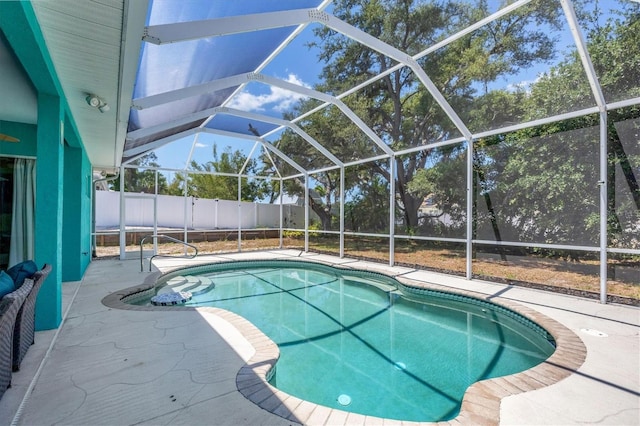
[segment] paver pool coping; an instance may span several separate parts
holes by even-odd
[[[279,347],[253,324],[237,314],[218,308],[209,307],[159,306],[137,306],[122,301],[135,294],[146,292],[154,288],[161,277],[178,273],[185,268],[192,271],[195,267],[181,267],[162,273],[158,272],[148,275],[143,284],[114,292],[104,298],[102,302],[105,306],[116,309],[143,311],[194,310],[208,312],[222,318],[234,326],[255,349],[255,353],[236,374],[236,388],[245,397],[263,409],[286,419],[304,424],[360,424],[364,425],[397,424],[451,425],[470,424],[497,425],[500,420],[500,403],[503,398],[552,385],[570,376],[585,362],[587,350],[583,342],[575,333],[560,323],[539,312],[518,303],[496,296],[452,288],[389,274],[386,270],[376,271],[394,278],[403,284],[412,287],[465,296],[487,301],[505,307],[522,315],[546,329],[555,338],[556,350],[548,359],[533,368],[511,375],[479,381],[471,385],[465,393],[458,416],[452,420],[437,422],[407,422],[357,414],[335,409],[309,402],[288,394],[270,385],[268,378],[279,357]],[[323,261],[306,259],[300,261],[320,264],[343,270],[353,270],[358,268]],[[205,268],[221,262],[212,262],[206,265],[200,265],[195,268]],[[286,262],[295,262],[299,260],[291,259]]]

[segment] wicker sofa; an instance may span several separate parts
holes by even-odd
[[[13,364],[14,342],[13,338],[17,315],[33,288],[34,282],[31,278],[27,278],[20,287],[11,293],[7,294],[0,299],[0,399],[11,383]]]
[[[52,269],[51,265],[45,264],[42,269],[38,270],[31,278],[33,281],[33,286],[22,306],[18,312],[15,324],[13,340],[13,371],[18,371],[21,363],[29,348],[34,343],[35,327],[35,306],[38,293],[42,285],[50,273]]]

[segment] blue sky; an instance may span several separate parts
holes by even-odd
[[[264,69],[262,73],[299,85],[310,87],[317,83],[323,64],[317,61],[319,51],[315,48],[310,50],[306,45],[313,37],[313,26],[309,26],[295,39]],[[250,83],[241,93],[237,94],[228,106],[239,109],[279,117],[301,99],[301,95],[259,83]],[[199,163],[203,163],[212,159],[212,147],[214,143],[218,145],[218,152],[222,152],[227,146],[243,150],[247,155],[254,144],[250,141],[208,134],[201,134],[193,151],[193,159]],[[156,150],[159,162],[163,167],[180,169],[184,167],[194,136],[185,139]],[[553,64],[538,64],[537,66],[521,70],[518,74],[505,77],[491,84],[490,89],[499,88],[512,89],[517,86],[527,85],[536,81],[542,72],[547,72]],[[559,62],[563,57],[561,52],[566,51],[568,45],[573,48],[571,35],[566,27],[564,32],[560,35],[561,40],[556,47],[559,53],[553,63]],[[599,3],[603,9],[614,8],[620,3],[614,0],[603,0]],[[603,15],[601,22],[608,14],[608,9]]]
[[[309,50],[305,45],[312,38],[311,27],[307,27],[304,32],[297,37],[264,69],[262,73],[299,85],[310,87],[317,83],[323,65],[317,62],[317,49]],[[228,106],[237,109],[251,111],[266,115],[280,117],[302,98],[299,94],[275,87],[259,83],[248,84],[245,90],[235,96]],[[248,155],[253,146],[253,142],[228,137],[208,134],[200,134],[194,150],[193,159],[199,163],[203,163],[212,159],[212,147],[215,142],[220,153],[228,146],[242,150]],[[180,169],[184,167],[194,137],[190,136],[180,141],[171,143],[155,151],[160,163],[163,167]],[[302,62],[299,58],[306,58]]]

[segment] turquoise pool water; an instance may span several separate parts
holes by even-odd
[[[274,386],[297,397],[326,406],[377,417],[417,421],[434,421],[451,419],[457,415],[465,390],[476,381],[520,372],[540,363],[553,353],[554,345],[546,331],[518,314],[484,301],[429,291],[407,289],[391,278],[373,273],[344,271],[315,264],[264,262],[242,262],[217,266],[221,270],[199,273],[213,281],[215,287],[193,297],[186,306],[214,306],[232,311],[251,321],[279,346],[281,355],[270,381]]]

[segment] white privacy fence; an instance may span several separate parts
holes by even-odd
[[[239,206],[237,201],[204,199],[188,197],[179,196],[157,195],[157,226],[164,228],[184,228],[205,230],[220,229],[236,229],[240,226],[244,229],[267,228],[280,228],[280,205],[248,202],[241,202]],[[126,193],[124,198],[125,206],[125,227],[154,227],[154,195]],[[96,191],[96,208],[95,213],[96,229],[110,229],[119,228],[120,220],[120,192]],[[283,227],[304,229],[304,207],[295,205],[282,205]]]

